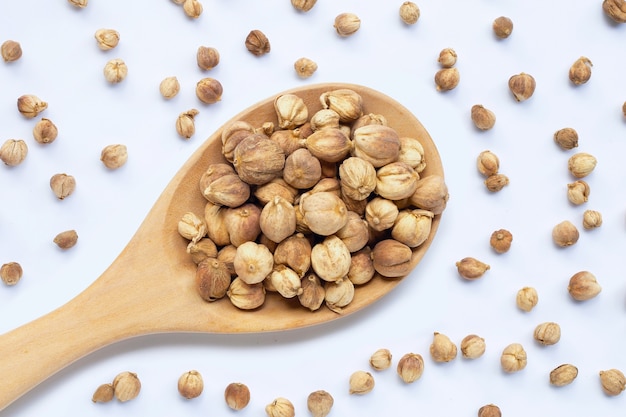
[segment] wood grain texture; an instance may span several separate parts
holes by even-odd
[[[286,300],[269,293],[265,304],[256,311],[239,311],[226,299],[210,303],[203,301],[194,288],[195,265],[185,250],[187,243],[177,232],[177,223],[185,212],[191,211],[202,215],[206,201],[198,189],[199,178],[211,163],[224,161],[221,152],[221,127],[202,144],[169,183],[124,250],[96,281],[68,303],[40,318],[0,336],[0,375],[4,376],[3,388],[0,392],[0,410],[58,371],[89,353],[115,342],[137,336],[162,332],[197,332],[230,333],[279,331],[309,326],[337,319],[366,307],[391,291],[403,278],[389,279],[377,278],[356,289],[354,300],[340,315],[324,307],[316,312],[310,312],[293,300]],[[278,94],[295,93],[304,99],[311,114],[322,107],[318,97],[325,91],[349,87],[362,95],[365,113],[382,113],[400,135],[418,138],[425,149],[427,167],[422,176],[433,174],[443,175],[443,167],[436,147],[427,131],[408,109],[384,94],[362,86],[349,84],[317,84],[297,88]],[[267,121],[276,121],[273,96],[235,115],[231,121],[244,120],[256,127]],[[414,250],[413,267],[419,263],[435,236],[441,216],[434,219],[430,236],[426,242]]]

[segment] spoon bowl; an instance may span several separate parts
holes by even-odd
[[[128,244],[110,266],[87,288],[63,306],[33,321],[0,336],[0,374],[6,377],[0,395],[0,410],[58,371],[89,353],[115,342],[141,335],[170,332],[244,333],[277,331],[306,327],[334,320],[364,308],[387,294],[403,280],[377,277],[356,289],[353,301],[339,314],[324,307],[313,313],[292,300],[269,293],[263,306],[255,311],[239,310],[226,299],[209,303],[203,300],[196,291],[194,278],[196,266],[186,252],[187,241],[177,233],[177,223],[186,212],[203,213],[206,202],[199,189],[199,179],[210,164],[225,161],[221,151],[221,127],[199,147],[168,184]],[[390,97],[369,88],[352,84],[325,83],[301,87],[283,92],[296,94],[304,100],[311,115],[322,107],[319,98],[323,92],[346,87],[357,92],[363,97],[364,113],[382,114],[399,135],[417,138],[424,147],[427,166],[421,176],[435,174],[443,176],[443,169],[437,149],[429,134],[411,112]],[[244,120],[256,127],[268,121],[277,122],[272,96],[238,114],[225,125],[237,120]],[[425,254],[436,233],[441,216],[437,215],[433,220],[429,239],[413,251],[412,267],[416,266]]]

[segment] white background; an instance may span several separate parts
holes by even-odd
[[[198,20],[187,19],[181,7],[168,0],[153,1],[91,0],[86,9],[78,10],[64,1],[25,0],[0,3],[0,40],[20,40],[25,54],[18,62],[0,65],[0,140],[23,138],[29,146],[28,158],[18,168],[0,167],[0,262],[20,261],[25,275],[16,287],[0,286],[0,334],[59,307],[89,285],[119,254],[167,183],[196,147],[231,116],[260,100],[305,83],[344,82],[363,84],[388,94],[409,108],[429,130],[441,153],[451,197],[436,238],[422,263],[396,290],[370,308],[326,325],[288,332],[253,335],[174,334],[141,337],[111,345],[71,365],[12,404],[1,414],[16,417],[47,414],[92,416],[263,415],[265,405],[280,395],[293,401],[297,415],[306,415],[306,397],[311,390],[326,389],[336,398],[332,415],[382,416],[387,415],[474,416],[481,405],[495,402],[506,416],[539,415],[624,415],[626,395],[607,397],[600,388],[598,371],[611,368],[625,369],[626,283],[624,276],[626,123],[620,109],[626,98],[624,81],[626,25],[615,25],[602,13],[601,0],[507,1],[477,0],[450,2],[420,0],[421,18],[415,26],[404,26],[397,15],[401,1],[322,0],[307,14],[296,12],[287,0],[203,0],[204,12]],[[487,350],[483,358],[436,365],[427,354],[434,330],[448,335],[456,343],[472,332],[486,338]],[[50,103],[44,114],[59,126],[59,138],[50,145],[37,145],[31,134],[36,120],[24,120],[15,107],[17,96],[33,93]],[[596,155],[599,166],[586,180],[592,189],[588,204],[574,207],[566,199],[566,184],[574,180],[567,170],[567,159],[578,150]],[[96,387],[126,369],[137,373],[144,385],[139,398],[127,403],[92,404],[91,396]],[[376,389],[364,397],[348,396],[348,377],[354,370],[369,370],[369,354],[385,346],[395,355],[392,369],[375,374]],[[496,153],[511,184],[497,194],[487,192],[475,167],[476,155],[487,148]],[[454,91],[437,93],[433,81],[440,49],[455,48],[462,82]],[[569,277],[580,269],[592,271],[604,289],[597,298],[582,304],[571,300],[566,289]],[[426,367],[423,377],[412,385],[403,384],[395,373],[396,360],[409,351],[424,355]],[[527,369],[512,375],[500,371],[500,351],[512,341],[524,344],[529,356]],[[190,369],[198,369],[205,377],[205,392],[197,400],[184,401],[175,389],[178,376]],[[527,102],[515,103],[507,87],[508,77],[521,71],[535,76],[537,93]],[[246,382],[253,394],[249,406],[236,414],[223,402],[223,389],[232,381]],[[195,82],[207,75],[219,79],[225,87],[222,102],[203,106],[194,95]],[[114,142],[128,145],[129,163],[117,171],[107,171],[99,161],[101,148]],[[551,241],[552,226],[569,219],[581,229],[580,241],[573,247],[559,250]],[[479,281],[466,282],[456,274],[455,261],[471,255],[492,265]],[[73,174],[78,182],[74,195],[58,202],[48,187],[49,178],[57,172]],[[546,320],[560,323],[563,335],[558,345],[543,347],[533,341],[533,328]],[[342,12],[355,12],[362,20],[361,29],[351,38],[339,38],[333,30],[333,17]],[[575,88],[567,79],[569,66],[583,54],[594,62],[590,83]],[[197,134],[187,141],[178,137],[173,125],[179,112],[198,107]],[[579,377],[568,387],[551,388],[547,376],[554,367],[569,362],[579,367]],[[498,120],[490,132],[475,130],[469,116],[471,105],[481,103],[495,112]],[[252,28],[264,31],[273,47],[267,56],[255,57],[244,48],[244,38]],[[106,60],[122,57],[130,67],[126,81],[108,86],[101,72]],[[217,47],[222,57],[219,66],[205,74],[195,64],[195,52],[200,45]],[[507,228],[515,235],[510,253],[497,256],[487,244],[492,230]],[[526,314],[515,307],[516,291],[527,284],[538,289],[540,302],[532,312]],[[102,27],[118,29],[122,37],[118,48],[104,53],[97,48],[93,32]],[[577,129],[581,144],[576,151],[563,151],[553,143],[553,132],[567,126]],[[493,19],[508,15],[516,25],[509,40],[497,40],[490,29]],[[169,102],[159,97],[159,81],[173,74],[182,82],[180,94]],[[320,65],[314,76],[303,81],[294,74],[293,62],[305,55]],[[55,234],[75,228],[79,236],[78,245],[64,253],[51,242]],[[593,231],[582,230],[582,212],[588,208],[602,212],[605,224]],[[1,375],[0,388],[11,383],[11,375]]]

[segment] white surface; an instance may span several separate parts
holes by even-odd
[[[16,168],[0,167],[0,262],[20,261],[25,273],[17,287],[0,287],[0,334],[62,305],[93,281],[118,255],[168,181],[204,138],[241,109],[286,89],[307,83],[344,81],[366,85],[390,95],[412,110],[432,134],[444,162],[451,197],[434,244],[416,271],[393,293],[369,309],[324,326],[282,333],[233,336],[201,334],[148,336],[114,344],[73,364],[11,405],[2,415],[18,417],[51,413],[69,415],[229,415],[222,396],[228,382],[244,381],[252,391],[251,404],[236,415],[261,416],[265,405],[280,395],[294,401],[297,415],[306,415],[306,395],[316,389],[326,389],[336,398],[332,416],[443,415],[473,416],[483,404],[497,403],[505,415],[623,415],[626,395],[609,398],[600,389],[598,371],[610,368],[626,369],[623,347],[626,324],[626,285],[623,268],[626,175],[623,169],[626,124],[623,115],[626,26],[613,25],[602,13],[601,0],[501,2],[474,0],[460,2],[418,1],[423,16],[414,27],[403,26],[398,17],[399,1],[321,1],[307,14],[297,13],[287,0],[245,1],[204,0],[204,14],[193,22],[170,0],[150,1],[92,0],[86,9],[77,10],[64,1],[26,0],[0,3],[0,40],[20,40],[25,54],[19,62],[0,65],[0,139],[24,138],[31,149],[25,162]],[[580,133],[580,150],[594,154],[600,163],[587,180],[592,190],[589,203],[575,208],[566,201],[566,183],[573,181],[566,168],[570,152],[561,151],[552,141],[553,132],[569,125]],[[448,334],[457,344],[469,333],[485,337],[488,349],[482,358],[435,365],[427,352],[434,331]],[[58,125],[60,135],[55,143],[41,147],[31,136],[35,120],[26,120],[16,111],[16,98],[30,92],[50,103],[44,114]],[[144,385],[139,398],[127,403],[92,404],[91,396],[96,387],[124,370],[136,371]],[[368,356],[382,346],[394,353],[393,368],[377,374],[375,391],[363,397],[348,396],[348,376],[357,369],[369,370]],[[496,153],[512,184],[497,194],[487,193],[475,168],[476,155],[487,148]],[[459,55],[460,86],[449,93],[436,93],[433,81],[440,49],[452,46]],[[566,289],[570,275],[582,269],[593,271],[604,289],[597,298],[585,303],[572,302]],[[411,385],[402,384],[395,373],[396,361],[406,352],[422,353],[427,365],[422,379]],[[528,367],[518,374],[506,375],[499,368],[500,351],[511,342],[521,342],[529,353]],[[178,376],[193,368],[205,376],[205,393],[194,401],[184,401],[175,390]],[[506,86],[509,76],[524,71],[536,77],[537,91],[529,101],[516,104]],[[222,103],[202,106],[193,93],[196,81],[206,76],[218,78],[225,88]],[[551,227],[567,218],[580,227],[581,237],[574,247],[559,250],[551,243]],[[110,173],[99,162],[100,149],[114,142],[128,145],[129,161],[122,169]],[[479,281],[467,282],[458,277],[454,263],[467,255],[489,262],[491,270]],[[72,173],[78,181],[75,195],[57,202],[47,183],[56,172]],[[555,346],[541,347],[531,338],[535,325],[554,320],[562,326],[562,340]],[[352,38],[339,38],[332,27],[334,16],[347,10],[361,16],[362,27]],[[595,64],[590,83],[574,88],[566,77],[570,65],[583,54]],[[101,73],[106,60],[121,56],[129,65],[129,77],[120,85],[107,85]],[[567,361],[580,368],[575,383],[557,390],[547,383],[550,370]],[[257,59],[242,46],[250,29],[264,30],[273,46],[270,54]],[[173,126],[178,113],[198,107],[197,134],[187,142],[178,137]],[[497,114],[495,129],[479,133],[470,122],[469,109],[480,102]],[[220,66],[205,74],[196,67],[195,54],[199,45],[215,46],[221,53]],[[515,308],[515,293],[526,284],[538,288],[540,304],[528,315]],[[496,256],[487,243],[492,230],[510,229],[515,237],[510,253]],[[98,49],[92,34],[101,27],[115,28],[122,35],[119,47],[106,53]],[[511,38],[500,42],[492,35],[491,21],[502,14],[511,17],[515,25]],[[297,79],[291,64],[302,55],[317,61],[320,69],[309,80]],[[180,95],[168,102],[159,97],[159,81],[175,74],[182,84]],[[63,253],[51,241],[58,232],[76,228],[80,238],[76,247]],[[579,225],[586,208],[599,210],[605,219],[602,228],[587,232]],[[2,375],[2,385],[11,383],[11,375]]]

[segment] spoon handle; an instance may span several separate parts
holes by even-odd
[[[4,380],[0,395],[0,410],[4,409],[15,400],[46,379],[77,360],[102,347],[134,336],[178,329],[183,326],[178,322],[178,315],[171,313],[183,308],[177,298],[170,295],[179,289],[170,287],[167,276],[177,273],[168,266],[169,261],[157,243],[146,245],[147,253],[153,253],[160,262],[146,261],[146,257],[137,256],[137,246],[135,238],[101,276],[82,292],[62,306],[47,314],[0,336],[0,373]]]
[[[86,296],[82,294],[63,306],[39,318],[0,336],[0,373],[5,381],[0,392],[0,410],[5,408],[22,395],[61,369],[94,350],[110,342],[110,336],[114,321],[95,314],[102,304],[96,299],[93,304],[78,302]]]

